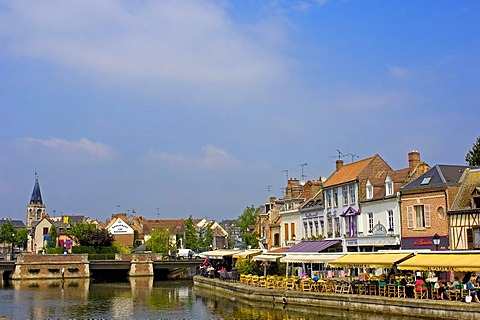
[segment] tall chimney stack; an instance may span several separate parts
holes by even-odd
[[[339,159],[340,160],[336,160],[336,171],[339,171],[343,166],[343,160]]]
[[[410,171],[413,171],[420,162],[420,153],[417,151],[412,151],[408,153],[408,157],[409,167]]]

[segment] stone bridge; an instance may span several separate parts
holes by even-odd
[[[162,260],[160,254],[116,254],[114,260],[88,260],[88,254],[78,254],[58,255],[22,254],[17,256],[17,261],[4,261],[0,262],[0,271],[3,280],[10,278],[15,280],[34,279],[55,279],[78,278],[132,277],[141,276],[156,276],[160,278],[191,278],[195,273],[195,268],[202,262],[199,260]]]

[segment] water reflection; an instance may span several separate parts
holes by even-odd
[[[126,282],[100,283],[87,279],[61,280],[16,280],[0,288],[0,318],[4,316],[14,319],[154,319],[241,319],[247,320],[258,319],[306,320],[313,319],[345,319],[404,320],[409,318],[356,313],[346,311],[330,310],[322,308],[312,308],[296,307],[279,303],[256,303],[218,294],[214,294],[215,290],[209,290],[194,288],[192,281],[153,281],[153,277],[140,277],[130,279]]]

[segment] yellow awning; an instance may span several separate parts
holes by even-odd
[[[281,258],[285,256],[283,255],[275,254],[271,254],[265,253],[267,254],[262,254],[254,256],[253,259],[255,261],[261,261],[276,262]]]
[[[212,251],[208,251],[200,253],[201,258],[202,257],[214,259],[220,259],[225,256],[231,256],[240,251],[236,250],[214,250]]]
[[[280,259],[280,263],[281,262],[312,263],[328,263],[341,257],[345,254],[343,253],[333,254],[322,254],[318,253],[320,254],[288,254],[284,257]]]
[[[253,256],[259,255],[264,251],[260,250],[250,249],[249,250],[241,251],[243,252],[238,252],[233,255],[233,258],[238,258],[242,259],[247,258]]]
[[[478,253],[419,253],[415,256],[398,264],[398,269],[404,270],[435,271],[480,271],[480,252]]]
[[[413,253],[349,253],[329,263],[331,267],[363,268],[391,268],[394,264],[407,258],[413,255]]]

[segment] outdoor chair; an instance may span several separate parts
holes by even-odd
[[[387,296],[390,297],[395,297],[396,295],[396,286],[394,284],[391,284],[387,285]]]
[[[265,276],[261,276],[259,277],[258,286],[261,287],[266,288],[267,280]]]
[[[335,285],[335,291],[333,292],[338,293],[342,293],[343,287],[343,286],[342,282],[338,281]]]
[[[251,285],[254,286],[258,286],[259,282],[259,276],[257,275],[253,275],[251,279]]]
[[[386,282],[382,281],[379,281],[378,286],[378,295],[381,296],[386,296],[387,294],[387,287]]]
[[[406,298],[406,287],[402,285],[398,285],[397,288],[397,297],[401,297]]]
[[[353,292],[352,285],[348,282],[344,282],[346,283],[343,283],[342,287],[342,291],[341,293],[349,294],[349,293],[353,294]]]
[[[427,285],[423,283],[419,286],[417,286],[415,287],[414,296],[416,299],[428,299],[428,294]]]
[[[369,286],[369,294],[372,295],[377,295],[377,285],[372,283]]]
[[[285,280],[285,288],[288,290],[295,290],[296,284],[296,279],[290,277]]]
[[[266,287],[267,289],[271,289],[275,288],[276,284],[276,278],[271,276],[268,276],[266,280]]]
[[[358,294],[366,294],[367,292],[366,284],[362,283],[358,283],[357,286],[357,290]]]
[[[301,290],[305,292],[310,292],[311,290],[311,281],[308,279],[305,279],[301,280]]]

